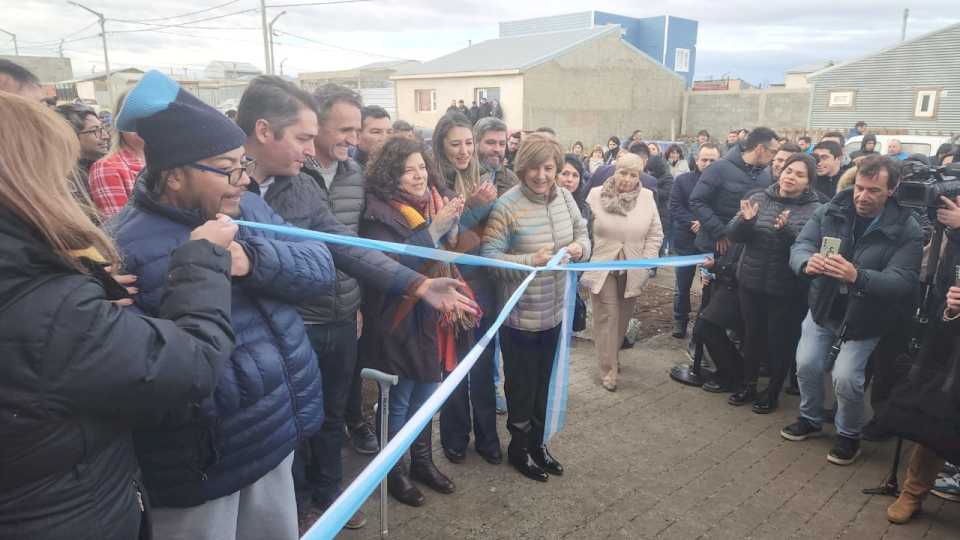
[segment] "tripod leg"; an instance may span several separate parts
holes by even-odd
[[[899,495],[898,473],[900,462],[903,443],[903,438],[898,438],[891,470],[881,485],[875,488],[866,488],[862,490],[862,494],[873,495],[881,495],[895,497]]]

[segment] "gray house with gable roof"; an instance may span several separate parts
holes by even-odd
[[[564,145],[579,139],[587,146],[605,143],[610,135],[622,136],[638,128],[649,138],[669,138],[672,126],[678,132],[686,81],[681,77],[623,39],[623,29],[616,24],[591,28],[521,35],[485,41],[428,62],[402,70],[390,78],[396,82],[398,116],[420,127],[433,128],[453,100],[478,101],[482,97],[500,101],[508,128],[530,130],[545,126],[553,128]]]

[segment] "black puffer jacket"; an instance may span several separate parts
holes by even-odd
[[[159,318],[142,317],[135,307],[119,307],[109,301],[102,283],[69,267],[47,247],[38,233],[0,208],[0,364],[0,539],[131,540],[142,532],[141,480],[130,429],[169,410],[202,400],[212,393],[222,366],[233,350],[228,252],[205,241],[188,242],[176,250],[170,260]]]
[[[791,249],[790,265],[796,274],[804,275],[804,268],[812,255],[819,252],[823,237],[835,237],[841,240],[840,254],[858,268],[857,280],[849,286],[849,301],[846,308],[847,339],[858,340],[881,335],[899,320],[904,302],[913,302],[922,254],[922,233],[912,210],[902,207],[892,197],[888,200],[883,211],[856,243],[852,241],[855,211],[852,189],[847,189],[837,194],[831,202],[819,208],[805,226]],[[832,307],[840,292],[841,281],[827,276],[817,276],[810,287],[809,302],[814,321],[821,326],[829,326]]]
[[[694,215],[701,222],[701,229],[697,236],[696,243],[697,248],[706,251],[713,251],[714,243],[725,234],[729,222],[739,210],[741,200],[749,193],[769,186],[772,180],[766,168],[754,167],[744,162],[741,152],[733,152],[714,163],[703,172],[690,197],[689,205]]]
[[[312,230],[348,236],[356,236],[361,212],[364,206],[363,179],[356,164],[352,162],[341,162],[331,190],[327,189],[323,177],[316,171],[307,167],[296,177],[277,177],[263,199],[289,224]],[[323,323],[353,319],[360,305],[362,290],[358,279],[364,283],[396,294],[415,289],[425,278],[416,272],[392,260],[379,251],[331,243],[327,245],[332,255],[337,271],[336,290],[317,301],[301,304],[298,308],[306,323]]]
[[[779,193],[779,184],[773,184],[763,191],[755,193],[748,198],[749,202],[759,205],[758,215],[750,221],[744,220],[739,214],[730,222],[728,234],[732,241],[744,243],[744,251],[738,266],[738,283],[746,290],[774,296],[795,296],[803,291],[805,285],[789,266],[791,245],[819,205],[817,194],[809,190],[794,198],[782,197]],[[779,230],[774,227],[777,217],[785,210],[789,210],[790,214],[786,225]]]

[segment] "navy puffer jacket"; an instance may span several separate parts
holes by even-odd
[[[233,493],[259,480],[293,451],[299,440],[319,430],[323,420],[321,379],[316,358],[294,304],[328,295],[336,277],[330,253],[323,242],[305,241],[241,227],[235,240],[242,245],[252,263],[250,275],[232,280],[232,321],[237,347],[222,371],[212,399],[160,419],[157,429],[135,431],[134,440],[152,505],[162,507],[189,507]],[[159,307],[171,251],[188,240],[191,230],[205,221],[198,212],[177,209],[161,203],[139,181],[130,203],[111,224],[128,272],[139,276],[137,305],[150,315]],[[242,220],[285,225],[260,197],[245,193],[241,201]]]

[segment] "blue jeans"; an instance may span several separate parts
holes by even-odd
[[[697,266],[675,267],[675,285],[673,306],[674,314],[674,321],[688,321],[691,308],[690,301],[690,292],[697,270]]]
[[[837,433],[846,437],[859,439],[864,422],[865,371],[869,357],[879,341],[879,336],[862,340],[849,340],[843,342],[832,371],[832,381],[837,403],[835,426]],[[823,379],[826,358],[837,336],[834,331],[816,324],[809,312],[802,324],[802,334],[797,351],[797,375],[801,393],[800,416],[819,427],[825,420],[823,405],[825,400]]]
[[[419,382],[412,379],[400,378],[398,384],[391,388],[388,419],[388,432],[389,440],[393,438],[420,407],[438,387],[440,383],[432,382]]]

